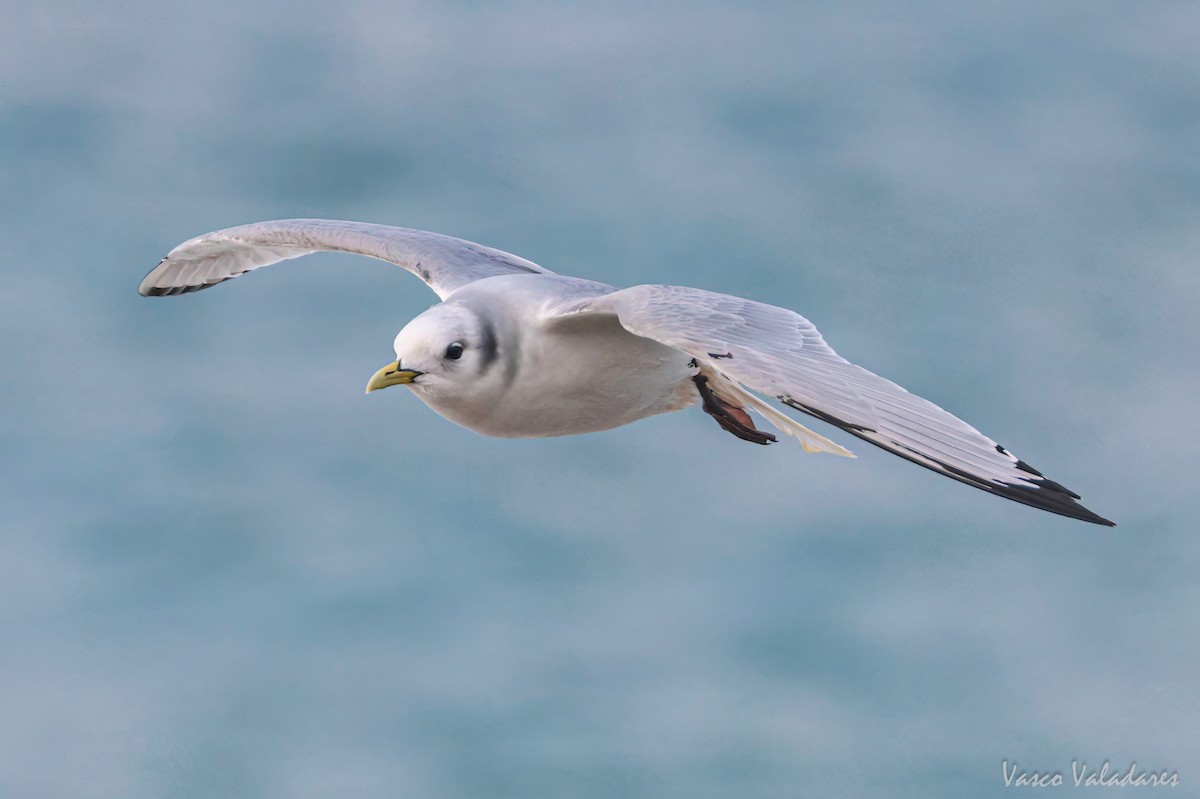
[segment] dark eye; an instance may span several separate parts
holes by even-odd
[[[464,345],[459,342],[453,342],[446,348],[445,357],[450,360],[456,360],[460,358],[464,351]]]

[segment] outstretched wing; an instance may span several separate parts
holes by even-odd
[[[550,271],[515,255],[464,240],[424,231],[361,222],[315,219],[290,219],[255,223],[221,230],[190,239],[172,250],[143,280],[138,291],[144,296],[174,295],[200,290],[266,265],[320,251],[333,251],[355,253],[398,264],[422,279],[443,299],[462,285],[490,276],[525,273],[546,274]]]
[[[707,367],[751,389],[772,396],[784,404],[829,423],[911,461],[959,481],[1021,503],[1066,516],[1104,525],[1114,524],[1079,505],[1077,495],[1045,477],[974,428],[930,402],[912,394],[901,387],[843,359],[828,346],[812,323],[792,311],[732,296],[683,287],[648,285],[622,290],[596,298],[569,303],[556,311],[559,317],[590,313],[615,314],[622,326],[636,335],[650,338],[689,354]]]

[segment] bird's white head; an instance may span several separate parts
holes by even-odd
[[[497,322],[465,304],[452,302],[437,305],[415,318],[399,332],[394,343],[397,360],[376,372],[367,385],[367,393],[394,385],[406,385],[433,409],[450,420],[468,427],[482,414],[486,414],[512,377],[501,355],[511,356],[500,351],[496,328]]]

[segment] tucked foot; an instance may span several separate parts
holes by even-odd
[[[750,416],[744,409],[731,404],[717,397],[709,387],[707,375],[698,374],[693,377],[702,400],[703,410],[715,419],[723,429],[743,440],[764,445],[776,442],[777,438],[773,435],[757,430]]]

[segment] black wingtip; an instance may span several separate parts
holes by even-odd
[[[1060,515],[1103,526],[1116,527],[1114,522],[1093,512],[1079,503],[1079,496],[1052,480],[1040,479],[1028,484],[1015,485],[1011,484],[992,487],[985,489],[1012,500]]]
[[[229,276],[193,285],[161,286],[154,285],[150,279],[162,264],[162,261],[147,276],[140,285],[138,291],[141,296],[150,297],[174,296],[196,292],[212,287],[245,273],[241,272]]]
[[[1013,483],[997,483],[974,476],[943,462],[935,461],[948,474],[963,482],[1010,500],[1059,515],[1099,525],[1113,527],[1116,523],[1091,511],[1079,503],[1080,496],[1053,480],[1044,477],[1022,461],[1018,461],[1018,468],[1031,475],[1039,475],[1027,482]]]
[[[996,487],[986,486],[985,489],[1015,501],[1064,516],[1099,525],[1113,527],[1115,523],[1091,511],[1079,503],[1080,495],[1068,489],[1060,483],[1045,477],[1042,473],[1022,460],[1017,459],[1015,464],[1017,469],[1031,476],[1028,482],[1009,484]],[[996,445],[997,451],[1012,457],[1003,446]]]
[[[199,291],[210,287],[224,281],[212,282],[198,285],[165,287],[151,286],[144,286],[139,288],[139,295],[149,297],[175,296]]]

